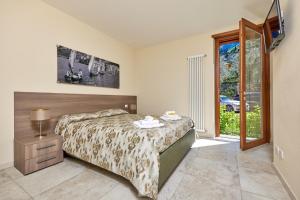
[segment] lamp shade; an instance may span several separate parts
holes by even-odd
[[[30,115],[30,119],[33,121],[41,121],[50,119],[50,113],[49,109],[35,109],[37,110],[32,110]]]
[[[135,104],[130,104],[130,110],[137,110],[137,105]]]

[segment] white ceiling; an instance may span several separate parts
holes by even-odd
[[[181,38],[222,28],[229,26],[238,26],[239,19],[243,17],[256,22],[263,22],[271,5],[272,0],[83,0],[43,0],[47,3],[107,34],[134,47],[142,47]]]

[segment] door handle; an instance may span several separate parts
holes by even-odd
[[[51,144],[46,146],[35,148],[38,150],[46,149],[52,147],[56,146],[56,144]]]
[[[246,92],[244,90],[243,95],[244,96],[242,96],[244,101],[246,101]]]
[[[46,162],[52,160],[56,158],[56,156],[52,156],[54,157],[46,158],[47,159],[37,161],[37,164],[42,164],[40,163]]]

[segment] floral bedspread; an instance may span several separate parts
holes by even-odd
[[[166,126],[150,129],[140,129],[134,126],[133,122],[144,118],[144,115],[128,114],[126,111],[118,109],[110,109],[92,113],[87,113],[68,115],[62,116],[55,129],[55,133],[60,135],[64,138],[63,146],[63,150],[69,154],[122,176],[129,180],[135,186],[138,191],[140,196],[146,196],[157,200],[159,173],[159,153],[162,152],[175,142],[182,137],[192,128],[193,124],[192,119],[183,116],[181,120],[168,122],[161,120]]]

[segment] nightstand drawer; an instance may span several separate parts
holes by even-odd
[[[25,160],[38,157],[39,156],[47,154],[52,152],[56,152],[60,150],[62,146],[62,142],[60,139],[56,139],[56,140],[47,141],[25,146]]]
[[[14,138],[14,157],[15,159],[14,164],[17,169],[25,175],[57,163],[63,161],[63,156],[62,143],[63,139],[60,135],[50,134],[40,139],[39,137],[34,137]]]
[[[45,155],[30,159],[25,161],[25,174],[27,174],[44,168],[55,164],[63,161],[63,152],[61,151],[57,151],[59,152],[54,152],[46,154]]]

